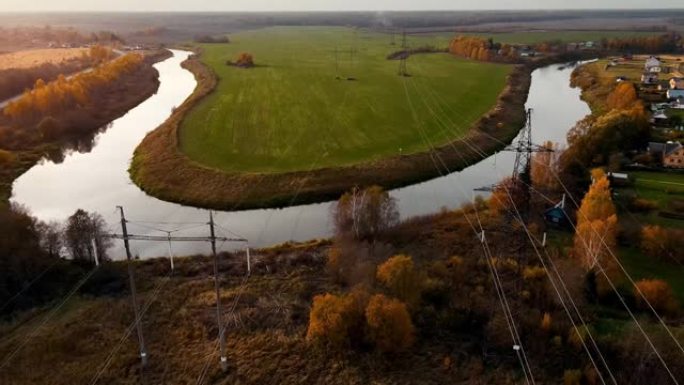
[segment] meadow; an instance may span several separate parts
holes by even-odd
[[[400,49],[401,37],[395,36],[395,45],[391,45],[391,36],[358,29],[312,27],[308,28],[269,28],[230,35],[231,43],[203,45],[201,60],[214,71],[219,79],[216,90],[189,112],[179,130],[180,149],[192,159],[204,165],[225,171],[250,172],[289,172],[362,163],[394,156],[422,152],[447,143],[466,134],[474,122],[493,107],[513,67],[508,65],[476,62],[441,53],[414,55],[407,60],[410,77],[398,76],[399,61],[387,60],[387,55]],[[227,65],[228,61],[236,59],[241,52],[248,52],[254,56],[256,67],[245,69]],[[438,36],[411,36],[408,46],[440,45],[445,48]]]

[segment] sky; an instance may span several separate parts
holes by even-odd
[[[526,10],[533,9],[616,9],[684,8],[684,0],[522,0],[346,0],[0,0],[0,12],[28,11],[33,12],[60,11],[129,11],[133,12],[154,11],[202,11],[206,12],[217,11],[341,11],[364,10],[376,11],[381,10],[448,10],[499,9],[503,10],[516,9]]]

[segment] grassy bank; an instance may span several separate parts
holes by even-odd
[[[336,198],[352,186],[377,184],[389,189],[438,176],[447,170],[436,170],[434,152],[452,172],[483,158],[471,150],[471,143],[490,154],[502,145],[482,132],[506,142],[513,138],[524,122],[524,104],[529,87],[531,68],[505,66],[467,61],[443,54],[415,55],[409,61],[410,78],[397,77],[398,62],[386,60],[385,56],[394,50],[384,38],[337,29],[350,36],[341,40],[358,39],[355,70],[340,65],[340,74],[356,77],[356,81],[336,80],[334,54],[336,36],[326,29],[309,38],[302,37],[301,30],[286,30],[299,37],[299,47],[293,50],[276,39],[264,42],[265,32],[245,36],[245,43],[255,38],[258,43],[240,45],[240,34],[230,45],[204,48],[204,59],[211,67],[194,58],[186,64],[200,82],[194,93],[166,123],[146,137],[136,151],[131,169],[132,179],[146,192],[162,199],[191,205],[221,209],[239,209],[286,205]],[[242,50],[253,51],[258,67],[250,69],[227,67],[224,62]]]

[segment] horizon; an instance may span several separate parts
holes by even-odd
[[[590,0],[575,0],[570,7],[564,0],[549,0],[541,4],[535,0],[506,1],[482,0],[475,4],[461,0],[424,0],[420,2],[409,0],[377,0],[371,4],[363,0],[296,0],[285,5],[281,0],[234,0],[228,4],[219,1],[203,0],[188,1],[184,0],[149,0],[143,3],[133,0],[121,0],[115,3],[92,0],[64,0],[57,3],[50,0],[33,0],[29,2],[22,0],[4,0],[5,4],[0,13],[174,13],[266,13],[275,12],[279,13],[364,12],[463,12],[482,11],[515,12],[610,11],[677,10],[684,10],[684,4],[678,0],[657,0],[653,1],[633,0],[605,0],[598,2]]]

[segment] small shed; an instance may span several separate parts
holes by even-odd
[[[560,227],[565,227],[569,225],[569,220],[566,212],[565,211],[565,196],[564,194],[562,200],[552,208],[548,209],[544,212],[544,218],[547,223],[553,226]]]

